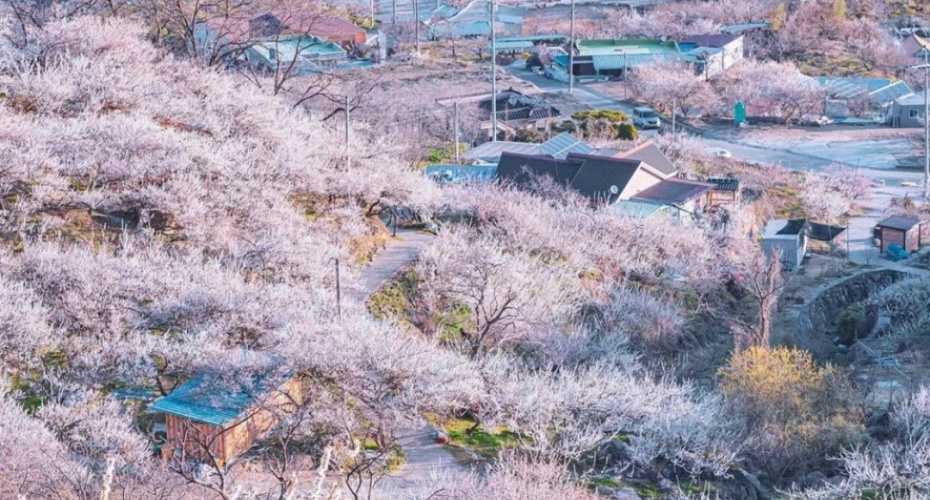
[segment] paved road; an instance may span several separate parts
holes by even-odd
[[[362,269],[359,279],[355,287],[346,291],[346,296],[363,303],[384,284],[396,275],[404,267],[415,261],[421,249],[431,241],[433,236],[424,232],[409,230],[398,230],[396,237],[391,239],[384,250],[368,265]]]
[[[402,429],[397,437],[406,454],[405,466],[399,471],[382,479],[375,487],[371,497],[378,499],[389,499],[402,497],[405,491],[417,490],[433,482],[434,475],[449,476],[469,472],[469,468],[456,460],[447,448],[434,443],[432,436],[435,429],[421,419],[413,428]],[[405,267],[415,262],[421,250],[433,240],[434,236],[424,232],[409,230],[399,230],[396,237],[391,239],[384,250],[368,265],[361,272],[356,288],[347,291],[347,296],[360,302],[364,302]]]

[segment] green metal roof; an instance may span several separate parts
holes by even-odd
[[[664,41],[657,39],[592,39],[575,42],[579,55],[589,55],[593,56],[602,55],[641,55],[676,54],[680,53],[677,43],[673,41]]]
[[[216,426],[222,426],[234,421],[262,397],[278,387],[292,374],[287,377],[273,376],[257,376],[253,375],[237,381],[204,375],[195,377],[177,388],[170,394],[157,400],[148,408],[148,412],[161,412]]]

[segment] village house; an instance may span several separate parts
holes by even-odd
[[[349,61],[349,53],[346,49],[366,44],[367,32],[347,21],[326,16],[297,14],[288,12],[269,11],[253,16],[213,17],[197,23],[195,33],[197,48],[203,57],[226,57],[234,61],[243,61],[259,69],[273,71],[280,66],[286,67],[298,73],[314,73],[336,68],[364,66],[368,61]]]
[[[672,216],[683,221],[689,220],[704,208],[704,196],[713,186],[707,183],[676,178],[678,171],[652,143],[646,143],[637,149],[611,156],[570,152],[563,159],[548,155],[525,155],[503,152],[497,168],[497,179],[518,187],[530,187],[541,178],[547,178],[562,186],[575,191],[597,204],[614,205],[623,202],[619,210],[626,213],[646,211],[650,216],[662,207],[667,207]],[[648,163],[643,159],[651,159],[653,164]],[[664,161],[656,157],[656,151]]]
[[[744,39],[743,35],[727,34],[698,35],[687,37],[678,42],[678,46],[682,53],[682,59],[691,64],[696,75],[701,75],[706,79],[722,73],[742,59],[744,55]]]
[[[301,402],[301,388],[299,379],[291,374],[281,377],[271,375],[247,376],[243,380],[209,375],[197,376],[173,390],[170,394],[154,401],[148,409],[149,413],[164,414],[168,437],[162,449],[162,456],[167,459],[192,459],[205,460],[211,458],[226,462],[252,447],[278,420],[278,414],[290,411]]]
[[[594,78],[621,77],[627,72],[639,67],[664,60],[681,60],[681,53],[676,42],[657,39],[593,39],[576,41],[574,46],[575,56],[572,62],[567,54],[554,57],[552,65],[546,69],[547,76],[554,79],[568,81],[569,65],[573,65],[571,74],[578,78],[590,77]]]
[[[930,56],[930,40],[912,33],[909,37],[900,42],[900,49],[902,54],[908,62],[908,64],[921,64],[926,62]]]

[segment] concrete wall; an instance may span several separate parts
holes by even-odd
[[[799,269],[803,261],[804,256],[806,252],[806,238],[802,236],[798,235],[797,239],[779,238],[767,238],[763,237],[762,244],[763,251],[768,255],[770,255],[777,250],[781,250],[781,261],[785,269],[795,271]]]

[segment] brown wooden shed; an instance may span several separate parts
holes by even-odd
[[[918,250],[921,244],[920,233],[920,222],[918,219],[904,216],[894,216],[886,219],[879,223],[876,227],[880,243],[880,249],[881,253],[886,253],[889,244],[896,243],[902,246],[906,251],[911,252]]]
[[[175,389],[172,393],[155,401],[149,408],[150,412],[165,413],[167,440],[162,449],[162,456],[166,459],[172,458],[206,460],[212,458],[225,463],[253,446],[277,421],[282,412],[294,411],[301,402],[300,380],[292,374],[284,376],[257,376],[253,375],[242,378],[199,375]]]

